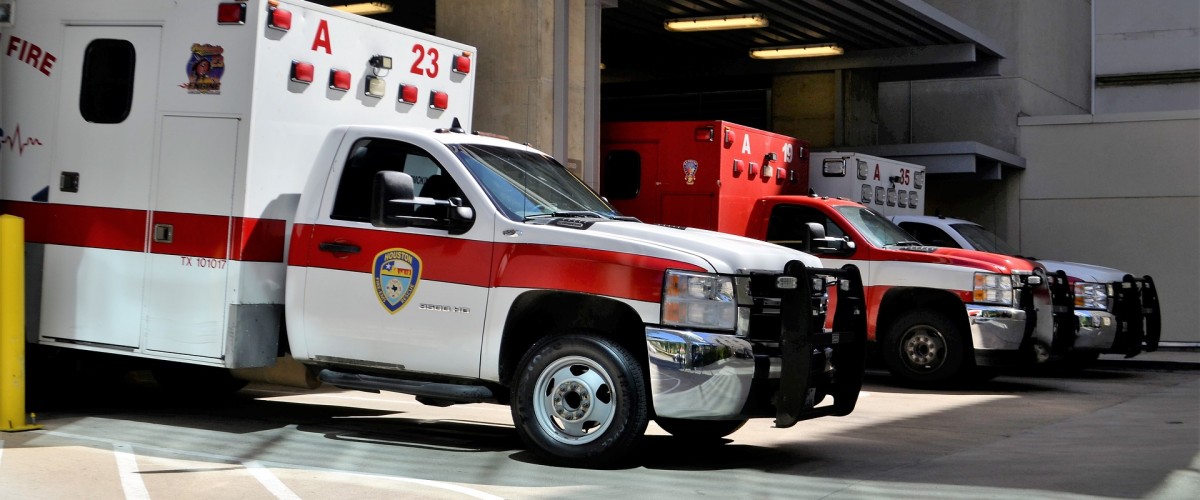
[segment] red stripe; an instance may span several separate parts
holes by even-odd
[[[26,222],[26,242],[140,252],[147,249],[147,211],[139,210],[29,202],[3,201],[0,205],[1,211],[24,218]],[[259,219],[234,217],[222,216],[166,212],[153,212],[153,224],[166,224],[171,226],[172,243],[149,242],[149,251],[154,254],[181,255],[220,259],[226,259],[230,252],[231,223],[233,238],[232,259],[242,261],[283,262],[285,221],[276,219]]]
[[[25,238],[27,242],[142,252],[146,246],[147,213],[143,210],[136,210],[27,202],[3,201],[3,211],[25,219],[26,234]]]
[[[274,262],[283,262],[284,243],[286,239],[286,221],[277,219],[259,219],[235,217],[233,223],[233,240],[232,259],[239,261]]]
[[[375,256],[387,249],[404,247],[422,260],[422,279],[484,287],[504,287],[567,290],[653,302],[660,301],[663,273],[666,269],[705,270],[690,263],[633,254],[563,246],[530,244],[498,244],[452,238],[330,226],[299,224],[294,228],[289,265],[322,268],[371,274]],[[315,249],[321,242],[356,245],[361,249],[358,253],[334,253]]]

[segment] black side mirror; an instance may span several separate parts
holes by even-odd
[[[414,185],[412,177],[407,173],[392,171],[381,171],[376,173],[373,181],[370,218],[372,225],[379,227],[407,227],[411,225],[410,219],[415,211],[414,200]]]
[[[463,199],[459,197],[452,197],[446,200],[441,200],[414,196],[414,184],[411,175],[402,172],[386,171],[377,172],[373,184],[371,215],[371,222],[373,226],[390,228],[409,227],[421,227],[445,229],[452,234],[463,234],[473,225],[475,214],[472,208],[464,205]]]

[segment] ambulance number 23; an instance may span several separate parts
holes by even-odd
[[[424,75],[430,78],[436,78],[439,72],[438,59],[439,53],[437,49],[432,47],[427,48],[420,44],[413,45],[412,52],[417,56],[411,67],[410,72],[417,75]]]
[[[901,168],[900,171],[901,175],[900,176],[900,183],[903,185],[910,185],[911,179],[911,170],[906,168]]]

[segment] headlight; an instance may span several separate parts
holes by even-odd
[[[708,329],[735,330],[737,316],[733,277],[711,274],[667,270],[665,278],[662,309],[662,323],[666,325]]]
[[[1012,276],[1008,275],[988,273],[976,273],[974,279],[973,300],[977,303],[989,303],[1007,305],[1013,305],[1013,293],[1014,285]]]
[[[1085,309],[1108,310],[1112,292],[1111,285],[1103,283],[1083,282],[1074,283],[1075,307],[1079,309]]]

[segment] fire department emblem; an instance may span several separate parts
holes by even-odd
[[[695,182],[696,175],[698,168],[698,162],[690,159],[683,162],[684,178],[686,185],[693,185]]]
[[[223,47],[209,44],[195,44],[191,45],[191,55],[187,63],[186,69],[189,81],[179,86],[185,88],[189,94],[221,94],[221,80],[225,68],[223,51]]]
[[[420,279],[422,263],[418,256],[405,249],[390,249],[380,252],[373,261],[373,274],[375,291],[382,306],[393,315],[403,308],[415,292]]]

